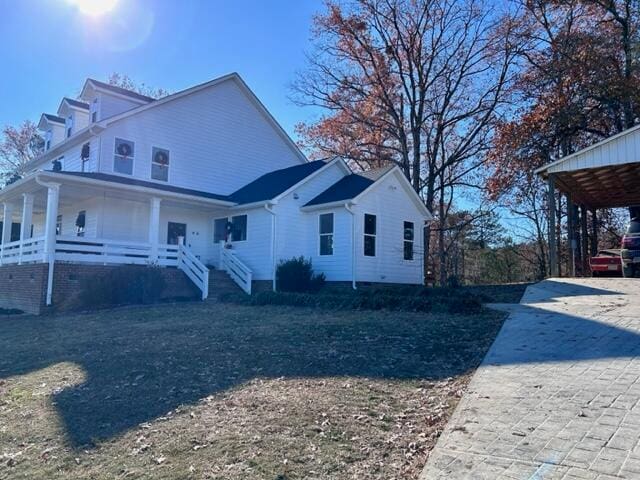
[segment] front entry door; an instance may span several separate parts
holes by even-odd
[[[170,245],[178,245],[178,237],[184,237],[184,242],[186,246],[186,237],[187,225],[183,223],[168,222],[168,226],[167,243]]]

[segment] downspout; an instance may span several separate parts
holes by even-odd
[[[55,254],[49,256],[48,260],[48,273],[47,282],[46,301],[46,305],[49,306],[53,303],[52,302],[53,282],[54,276]],[[43,187],[48,189],[52,187],[53,185],[40,180],[39,176],[36,175],[35,178],[36,183]],[[46,227],[46,214],[45,216],[45,229]],[[54,237],[54,246],[56,241]],[[45,233],[46,236],[49,233]],[[55,247],[54,250],[55,253]]]
[[[355,213],[351,208],[351,203],[345,203],[344,208],[350,213],[351,217],[352,243],[352,289],[355,290],[357,289],[356,278],[356,257],[357,253],[356,244],[356,239],[355,224],[356,226],[355,217],[356,219]]]
[[[264,206],[265,210],[271,214],[272,221],[271,222],[271,246],[272,268],[272,289],[275,293],[277,291],[276,278],[276,215],[273,209],[273,203],[266,203]]]

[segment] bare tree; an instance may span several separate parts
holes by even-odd
[[[516,58],[518,43],[510,16],[496,14],[492,4],[477,0],[356,0],[342,4],[328,2],[326,13],[316,17],[314,25],[315,50],[309,57],[309,67],[294,83],[295,100],[298,104],[323,107],[325,113],[317,122],[298,126],[304,145],[325,154],[342,155],[363,170],[384,163],[395,163],[401,168],[430,211],[434,212],[436,203],[453,190],[479,185],[473,174],[483,162],[486,150],[490,147],[493,127],[507,98],[511,72]],[[425,233],[425,251],[429,252],[431,234]]]
[[[23,177],[26,173],[26,165],[43,151],[43,140],[39,133],[36,125],[30,121],[25,121],[19,127],[5,126],[0,137],[0,177],[5,183],[9,183]]]

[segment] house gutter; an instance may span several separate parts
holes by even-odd
[[[271,246],[272,268],[272,289],[274,292],[277,290],[276,277],[276,269],[277,271],[276,260],[276,215],[273,209],[274,202],[270,202],[263,205],[267,212],[271,214]]]
[[[344,204],[344,208],[350,213],[351,217],[352,243],[352,289],[357,291],[356,274],[356,256],[357,252],[356,245],[355,219],[356,218],[355,213],[352,209],[353,202],[349,202]]]

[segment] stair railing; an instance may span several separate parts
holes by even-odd
[[[184,244],[180,243],[178,251],[177,267],[185,273],[189,279],[202,291],[202,300],[204,300],[208,297],[209,289],[209,270]]]
[[[246,293],[250,295],[252,287],[252,272],[237,256],[231,249],[223,248],[221,255],[221,264],[222,270],[226,271],[231,278]]]

